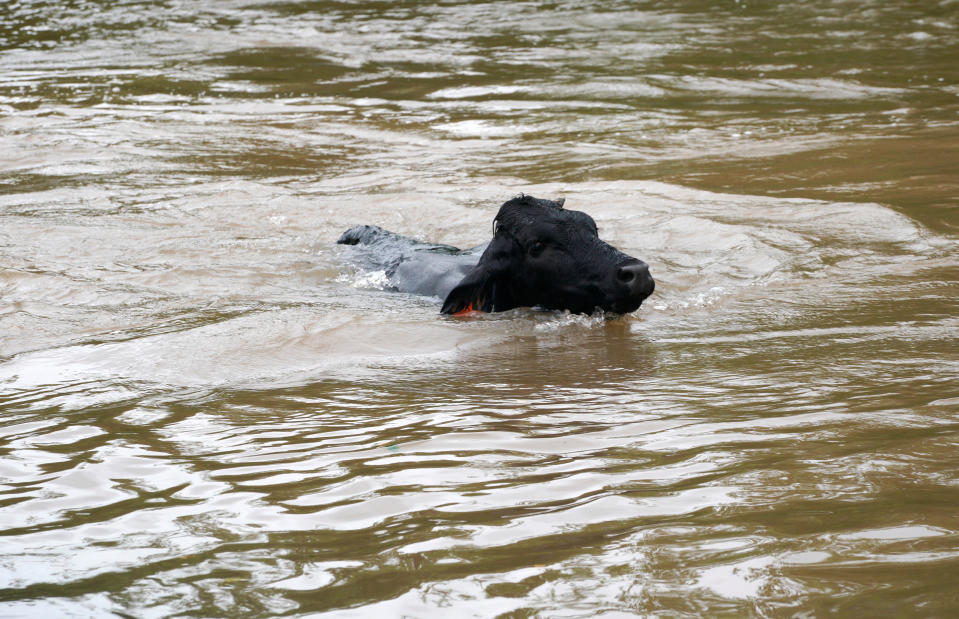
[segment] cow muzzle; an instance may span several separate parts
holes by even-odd
[[[613,310],[620,313],[627,313],[638,309],[642,302],[652,294],[655,288],[655,283],[649,271],[649,267],[646,263],[636,259],[631,259],[615,267],[613,274],[618,294],[611,305]]]

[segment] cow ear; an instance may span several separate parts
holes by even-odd
[[[512,239],[504,230],[504,226],[496,226],[493,238],[476,265],[448,294],[440,312],[444,314],[456,314],[471,311],[491,312],[508,310],[516,306],[507,281],[511,263]]]
[[[487,266],[481,262],[460,281],[448,294],[440,312],[444,314],[457,314],[472,311],[492,312],[495,308],[496,276]]]

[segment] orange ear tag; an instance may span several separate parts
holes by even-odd
[[[469,302],[471,303],[465,308],[459,311],[454,313],[453,316],[461,316],[469,314],[475,311],[473,306],[473,302]]]

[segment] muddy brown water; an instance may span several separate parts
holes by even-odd
[[[381,2],[136,2],[11,0],[0,14],[0,612],[5,617],[848,616],[954,616],[959,610],[959,100],[959,4],[952,2]],[[650,263],[658,289],[636,314],[614,319],[520,310],[466,320],[438,316],[438,301],[386,292],[382,275],[354,270],[333,241],[350,224],[373,223],[418,238],[468,247],[487,241],[496,206],[519,192],[554,198],[594,216],[605,240]]]

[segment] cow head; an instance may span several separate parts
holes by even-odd
[[[563,209],[563,200],[549,201],[522,195],[503,204],[494,220],[494,237],[476,265],[448,295],[441,311],[447,315],[472,310],[492,312],[527,306],[548,309],[564,309],[576,313],[590,313],[597,309],[618,313],[633,312],[653,292],[654,283],[645,263],[621,252],[599,239],[596,224],[590,216],[581,212]]]

